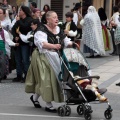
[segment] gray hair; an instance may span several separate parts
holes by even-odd
[[[57,13],[54,11],[48,11],[46,14],[46,20],[48,17],[49,19],[52,13]]]

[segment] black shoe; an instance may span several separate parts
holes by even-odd
[[[12,80],[14,82],[19,82],[24,78],[20,77],[17,77]]]
[[[91,56],[86,56],[86,58],[94,58],[94,55],[89,55]]]
[[[25,80],[23,79],[19,82],[24,83],[25,83]]]
[[[25,83],[26,77],[26,73],[25,75],[21,81],[21,83]]]
[[[33,98],[33,94],[30,98],[30,99],[32,102],[35,108],[41,108],[40,103],[38,101],[34,101]]]
[[[120,86],[120,82],[115,84],[117,85],[115,86]]]
[[[7,77],[6,74],[3,78],[4,80],[8,78]]]
[[[97,55],[93,57],[97,58],[100,58],[102,56],[100,55]]]
[[[48,108],[49,107],[45,107],[45,111],[55,113],[58,111],[52,107]]]
[[[22,78],[20,82],[23,83],[25,83],[25,78]]]
[[[119,55],[115,52],[111,52],[113,53],[108,53],[113,56]]]

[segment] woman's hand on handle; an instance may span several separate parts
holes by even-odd
[[[54,49],[58,50],[61,49],[61,45],[59,44],[54,44]]]
[[[73,42],[73,48],[78,48],[76,49],[80,50],[80,47],[77,43]]]

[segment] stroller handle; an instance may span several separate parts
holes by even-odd
[[[79,77],[76,79],[75,80],[76,82],[80,80],[86,79],[97,78],[95,79],[100,79],[100,76],[87,76],[85,77]]]
[[[78,49],[76,50],[80,50],[80,46],[76,43],[74,41],[72,47]]]

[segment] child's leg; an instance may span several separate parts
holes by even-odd
[[[95,89],[92,85],[88,85],[87,84],[86,89],[89,89],[93,91],[94,93],[95,91],[95,94],[100,101],[106,101],[107,99],[107,98],[103,96],[99,93],[98,92],[96,88]]]
[[[93,79],[91,85],[95,88],[99,87],[98,86],[98,81],[97,83],[96,79]]]

